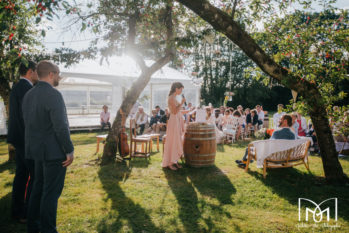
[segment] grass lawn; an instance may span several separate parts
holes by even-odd
[[[324,185],[323,173],[321,159],[317,156],[310,156],[310,165],[311,173],[307,172],[304,166],[286,169],[269,170],[266,180],[262,178],[262,169],[257,169],[254,162],[248,174],[236,166],[233,161],[242,157],[247,143],[219,146],[214,167],[197,169],[186,167],[178,171],[162,170],[161,165],[161,152],[152,154],[150,161],[139,158],[124,162],[119,162],[105,166],[99,166],[98,155],[94,155],[96,148],[95,133],[72,134],[75,147],[76,160],[68,169],[63,193],[59,201],[57,222],[58,232],[207,232],[349,232],[349,187],[340,187]],[[14,163],[8,163],[7,146],[4,141],[0,141],[0,232],[25,232],[25,226],[17,224],[10,219],[11,190],[14,173]],[[323,227],[322,223],[312,227],[300,227],[298,220],[298,199],[301,197],[310,199],[317,203],[332,197],[338,197],[338,221],[334,222],[332,208],[330,225],[336,224],[341,227],[333,229]],[[340,159],[344,171],[349,175],[349,159]]]

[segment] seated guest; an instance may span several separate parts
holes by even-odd
[[[295,135],[290,128],[292,125],[292,117],[289,115],[285,115],[281,118],[279,126],[281,128],[279,129],[274,131],[270,139],[271,140],[283,139],[290,140],[294,140],[296,139]],[[242,159],[243,160],[237,160],[235,161],[239,166],[244,167],[246,166],[247,159],[248,153],[248,148],[246,148],[245,154]]]
[[[206,123],[209,124],[214,125],[215,129],[216,143],[219,144],[223,142],[224,137],[224,133],[216,127],[215,119],[215,115],[214,117],[211,112],[211,108],[209,107],[207,108],[206,109]],[[219,116],[219,111],[218,114]]]
[[[312,124],[309,125],[309,130],[306,135],[306,137],[311,137],[313,141],[313,145],[310,147],[310,151],[316,153],[320,152],[319,151],[319,146],[317,140],[316,133]]]
[[[237,108],[237,109],[240,113],[244,110],[243,109],[242,105],[238,105]]]
[[[223,106],[221,106],[219,110],[220,110],[220,114],[223,118],[225,111],[225,107]]]
[[[230,111],[231,110],[227,109],[226,108],[224,116],[221,118],[221,126],[222,128],[231,121],[231,118]]]
[[[286,114],[283,110],[283,106],[284,108],[283,104],[278,104],[277,107],[277,114],[276,112],[273,116],[273,119],[274,129],[278,129],[277,128],[279,124],[279,122],[282,116]]]
[[[165,113],[166,112],[159,107],[161,106],[156,106],[155,108],[156,112],[159,117],[163,116]]]
[[[159,117],[158,112],[155,108],[153,111],[152,109],[152,117],[150,118],[149,127],[146,131],[150,133],[152,131],[156,133],[159,133],[160,131],[160,115]]]
[[[258,105],[256,105],[256,107],[258,118],[258,126],[262,125],[263,127],[264,118],[265,116],[262,106]]]
[[[162,130],[166,131],[166,126],[168,121],[170,117],[170,113],[168,108],[165,109],[165,113],[160,119],[160,130]]]
[[[220,111],[221,110],[217,109],[216,108],[214,116],[215,124],[218,129],[221,129],[221,125],[222,117],[224,116],[220,115]]]
[[[138,112],[136,114],[135,119],[136,125],[136,129],[139,128],[140,128],[140,133],[138,134],[142,135],[144,131],[145,127],[145,125],[148,121],[148,115],[144,112],[144,108],[141,106],[138,107]]]
[[[235,110],[237,111],[234,111],[233,116],[235,119],[237,128],[236,126],[237,133],[236,131],[236,139],[239,139],[242,129],[243,121],[243,116],[242,118],[241,114],[239,110]]]
[[[108,127],[110,131],[111,125],[109,121],[110,119],[110,112],[108,112],[108,108],[105,104],[103,107],[103,111],[100,113],[100,117],[101,127],[102,125],[101,130],[104,130],[104,127],[107,126],[108,126]]]
[[[292,116],[292,126],[291,128],[292,130],[295,134],[296,138],[298,138],[298,131],[299,125],[297,121],[297,113],[293,113]]]
[[[187,110],[188,110],[192,111],[194,108],[191,102],[189,102],[187,106]]]
[[[246,108],[244,112],[245,118],[245,125],[248,125],[246,124],[251,123],[251,115],[250,108]],[[249,122],[246,121],[249,120]]]
[[[248,129],[251,129],[255,131],[257,130],[258,122],[258,115],[256,110],[254,109],[253,109],[250,114],[246,116],[246,120]]]
[[[299,113],[297,113],[297,121],[299,125],[298,132],[298,136],[304,136],[302,137],[306,136],[307,128],[306,119]]]

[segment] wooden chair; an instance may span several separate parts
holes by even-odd
[[[139,136],[136,135],[136,130],[133,130],[135,125],[134,119],[130,119],[130,157],[142,157],[147,158],[150,156],[150,152],[151,138],[145,135]],[[137,150],[137,145],[139,145],[139,143],[141,147],[141,151]]]
[[[237,130],[238,122],[234,118],[230,120],[229,121],[223,128],[223,132],[225,135],[225,141],[233,143],[235,141]]]
[[[99,151],[99,147],[101,140],[103,143],[104,144],[105,139],[106,141],[107,135],[107,134],[104,135],[98,135],[96,136],[97,140],[97,146],[95,154],[97,154]]]
[[[163,149],[163,153],[164,153],[164,149],[166,141],[166,133],[162,138]]]
[[[304,164],[307,170],[309,171],[309,167],[308,150],[311,143],[309,140],[303,143],[287,150],[277,152],[273,153],[264,159],[263,168],[263,177],[266,178],[266,168],[281,168],[292,167],[298,165]],[[248,157],[245,170],[247,173],[251,159],[257,160],[257,153],[254,148],[252,143],[248,145]]]
[[[150,147],[150,152],[152,152],[153,144],[153,140],[156,140],[157,152],[159,152],[159,148],[160,134],[153,133],[155,134],[143,135],[149,137],[150,137],[151,141],[150,139],[150,144],[149,149]]]

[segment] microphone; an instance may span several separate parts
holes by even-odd
[[[186,100],[184,103],[185,106],[187,106]],[[184,94],[182,94],[182,98],[184,98],[185,100]]]

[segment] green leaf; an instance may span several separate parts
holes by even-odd
[[[81,30],[81,32],[85,30],[87,26],[86,23],[83,22],[82,25],[80,32]]]

